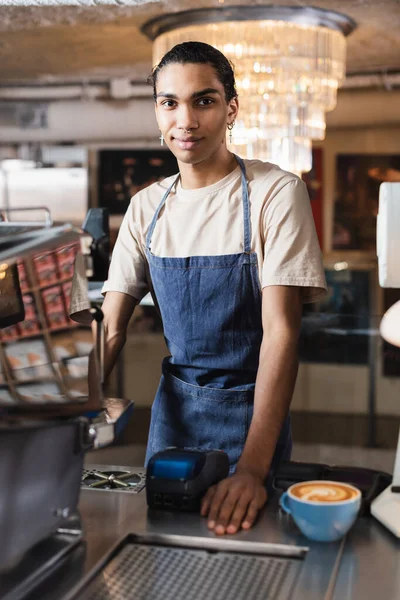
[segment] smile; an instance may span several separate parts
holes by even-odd
[[[201,138],[197,138],[185,139],[174,138],[174,140],[178,145],[181,149],[188,150],[190,150],[194,148],[201,140]]]

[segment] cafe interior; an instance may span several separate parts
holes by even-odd
[[[0,0],[0,287],[8,281],[18,286],[20,318],[0,317],[0,471],[4,489],[0,494],[0,600],[145,599],[186,599],[274,598],[351,600],[400,597],[400,445],[400,5],[398,0],[233,1],[223,0]],[[101,291],[120,226],[132,196],[147,186],[179,171],[175,157],[160,140],[149,73],[169,49],[184,41],[204,41],[220,49],[234,65],[241,110],[227,147],[241,157],[271,162],[301,177],[307,186],[329,292],[321,301],[304,305],[298,349],[299,368],[291,406],[292,458],[276,475],[276,494],[251,530],[217,540],[197,513],[176,506],[152,507],[155,497],[167,498],[165,489],[153,493],[144,465],[152,405],[159,383],[162,359],[168,354],[160,315],[150,293],[137,305],[128,326],[126,343],[108,380],[101,386],[98,406],[87,399],[87,371],[90,351],[97,353],[98,381],[103,384],[102,363]],[[342,481],[362,490],[362,507],[353,529],[338,541],[327,543],[304,538],[300,525],[279,506],[279,494],[293,484],[310,480]],[[79,268],[86,276],[85,300],[98,329],[72,320],[69,311]]]

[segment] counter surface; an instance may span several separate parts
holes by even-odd
[[[80,551],[80,557],[71,559],[61,588],[59,582],[57,595],[54,588],[41,594],[41,600],[60,599],[68,588],[89,574],[121,540],[131,533],[146,537],[150,536],[165,542],[173,540],[189,546],[199,544],[211,548],[228,550],[239,546],[245,551],[252,547],[274,556],[296,556],[303,563],[292,600],[354,600],[377,597],[393,600],[400,598],[400,542],[373,519],[360,518],[345,540],[336,543],[326,544],[310,542],[299,533],[291,518],[279,511],[276,497],[270,501],[253,530],[222,538],[208,531],[206,520],[195,514],[152,511],[147,509],[145,491],[135,494],[113,491],[82,490],[80,508],[87,543],[86,552]]]

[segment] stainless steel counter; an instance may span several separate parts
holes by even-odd
[[[328,544],[310,542],[301,535],[290,518],[279,510],[276,498],[271,499],[256,525],[252,530],[232,536],[218,537],[208,531],[206,520],[198,515],[147,510],[145,491],[134,494],[118,491],[82,490],[80,501],[80,511],[85,533],[86,545],[81,544],[69,557],[68,561],[49,579],[24,600],[84,600],[88,598],[121,600],[121,595],[116,593],[77,595],[77,589],[108,563],[107,558],[120,543],[130,534],[153,544],[188,548],[186,555],[195,548],[214,551],[220,556],[237,553],[250,557],[252,566],[259,556],[274,557],[275,562],[280,561],[296,563],[295,568],[297,581],[292,594],[283,596],[292,600],[356,600],[378,598],[385,600],[398,600],[400,596],[400,542],[372,518],[360,518],[344,541]],[[161,575],[169,581],[169,575],[163,575],[153,562],[147,578],[156,582]],[[198,600],[209,600],[210,596],[201,593],[190,596]],[[108,582],[107,566],[98,580]],[[151,598],[160,599],[166,596],[152,593]],[[135,569],[130,569],[135,577],[137,563],[134,558]],[[110,578],[117,582],[119,577],[115,576]],[[278,598],[274,593],[270,597],[274,600]],[[130,593],[123,598],[132,598]],[[263,594],[254,597],[265,598]]]
[[[144,491],[137,495],[131,495],[120,492],[108,492],[84,490],[81,497],[80,508],[87,536],[87,550],[85,572],[91,569],[115,543],[131,532],[154,540],[179,542],[183,545],[206,547],[209,549],[228,550],[239,547],[250,547],[274,556],[296,555],[303,563],[298,589],[295,596],[296,600],[311,600],[323,598],[330,581],[340,544],[324,545],[315,552],[309,552],[305,540],[298,535],[295,526],[284,516],[279,513],[276,506],[265,511],[256,527],[248,532],[242,532],[235,536],[220,538],[209,532],[206,520],[198,515],[148,510]]]
[[[197,546],[219,550],[248,549],[274,556],[297,556],[302,565],[298,581],[294,591],[293,600],[354,600],[379,597],[386,600],[400,599],[400,543],[378,523],[372,519],[360,519],[345,541],[332,544],[310,543],[298,531],[291,519],[279,511],[276,500],[271,500],[257,524],[252,530],[228,537],[218,537],[208,531],[206,520],[195,514],[171,513],[147,510],[145,491],[135,495],[122,492],[83,490],[81,495],[80,509],[86,533],[87,546],[84,560],[81,564],[81,576],[87,575],[110,551],[120,541],[130,533],[160,541],[192,547]],[[61,598],[54,595],[48,598]]]
[[[368,519],[359,519],[348,535],[334,592],[333,600],[354,600],[365,599],[398,600],[400,596],[400,540],[396,538],[377,521],[372,517]]]

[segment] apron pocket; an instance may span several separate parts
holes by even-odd
[[[254,394],[253,390],[243,391],[222,390],[196,386],[182,381],[171,375],[164,373],[156,397],[150,430],[147,461],[152,454],[168,447],[175,446],[181,448],[206,450],[215,449],[224,450],[228,455],[232,472],[241,455],[246,439],[249,425],[248,420],[248,406],[252,403]]]

